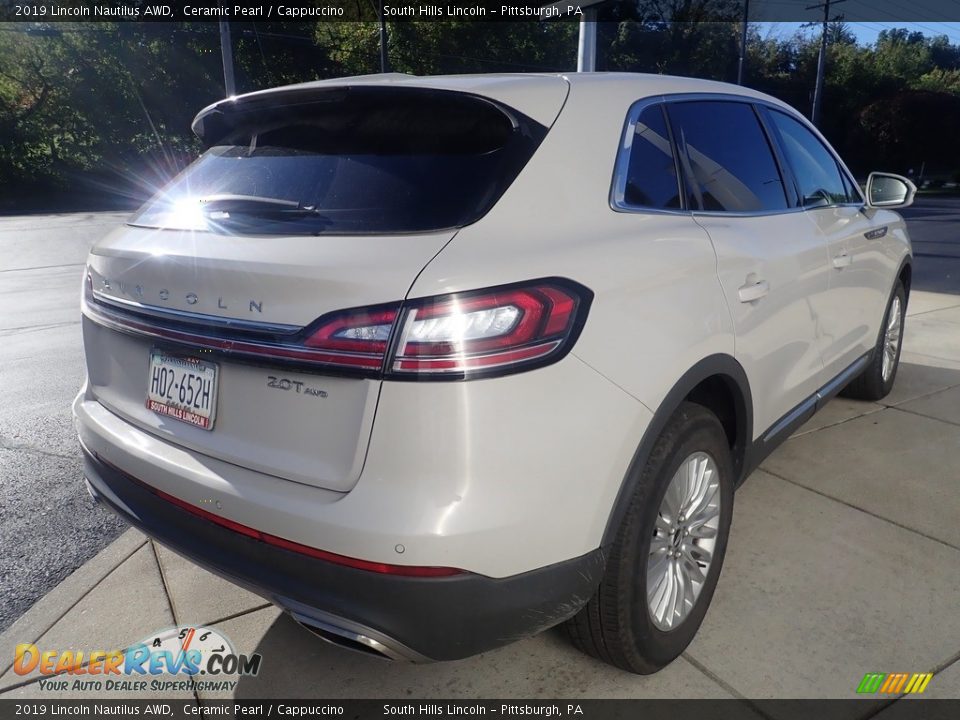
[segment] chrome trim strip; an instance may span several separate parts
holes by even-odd
[[[294,325],[243,320],[150,305],[143,304],[105,294],[98,290],[93,290],[93,298],[96,302],[113,308],[122,312],[131,312],[161,320],[225,329],[274,334],[295,334],[301,331],[303,327]]]
[[[738,211],[691,211],[691,214],[696,217],[759,217],[791,214],[806,211],[815,208],[794,207],[785,209],[775,210],[750,212]]]
[[[311,348],[307,346],[242,338],[223,338],[182,329],[164,327],[120,313],[101,304],[85,301],[82,306],[82,314],[91,321],[101,326],[130,335],[174,343],[185,346],[203,349],[229,356],[240,356],[263,362],[300,363],[326,370],[331,368],[352,370],[360,373],[381,372],[383,357],[376,354]],[[367,365],[341,366],[336,363],[338,359],[378,360],[376,368]]]

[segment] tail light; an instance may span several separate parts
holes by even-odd
[[[551,279],[331,313],[306,327],[280,333],[259,329],[251,323],[240,328],[235,322],[225,325],[222,318],[211,318],[211,324],[187,323],[178,314],[162,320],[154,308],[149,314],[128,303],[119,308],[110,297],[97,294],[88,282],[85,312],[94,320],[115,329],[268,363],[291,364],[344,374],[397,379],[466,379],[512,373],[557,361],[570,350],[582,328],[593,294],[581,285],[562,279]]]
[[[345,367],[367,368],[379,372],[382,368],[392,330],[396,321],[398,310],[394,308],[345,311],[322,319],[319,327],[311,331],[303,342],[304,346],[314,351],[327,351],[330,363]]]
[[[387,372],[396,376],[466,376],[501,372],[558,358],[571,344],[580,328],[589,301],[585,289],[575,289],[569,284],[543,282],[524,286],[500,288],[472,293],[432,298],[412,303],[403,311],[397,344]]]

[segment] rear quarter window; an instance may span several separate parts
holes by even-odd
[[[671,140],[662,105],[656,104],[642,109],[632,125],[632,133],[629,139],[630,145],[626,162],[625,178],[620,179],[622,196],[618,201],[624,206],[632,208],[678,209],[682,206],[676,165]]]

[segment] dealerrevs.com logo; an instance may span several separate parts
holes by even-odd
[[[32,643],[18,644],[15,649],[14,670],[19,675],[38,673],[48,677],[40,681],[41,690],[145,691],[168,691],[199,689],[214,690],[232,690],[237,684],[236,676],[254,676],[259,673],[262,662],[261,654],[237,654],[227,636],[215,629],[204,627],[186,627],[163,630],[123,650],[80,650],[72,651],[42,650]]]

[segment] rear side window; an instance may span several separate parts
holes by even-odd
[[[204,121],[217,128],[212,147],[155,197],[131,220],[131,224],[151,227],[203,230],[233,234],[351,234],[424,232],[454,228],[475,222],[493,206],[535,151],[547,130],[523,115],[478,97],[451,92],[416,89],[349,88],[329,97],[291,105],[278,100],[246,110],[242,107]]]
[[[664,209],[679,209],[681,205],[678,179],[671,141],[662,106],[655,105],[645,108],[638,116],[631,141],[625,184],[623,188],[623,202],[630,207]]]
[[[781,147],[797,183],[802,205],[806,207],[826,206],[858,201],[849,181],[845,179],[834,156],[812,132],[797,120],[780,111],[768,110],[768,115],[779,136]]]
[[[788,205],[781,176],[765,133],[751,105],[747,103],[719,101],[674,102],[667,107],[675,140],[680,148],[682,165],[691,187],[690,207],[710,211],[745,212],[773,212],[787,209]]]

